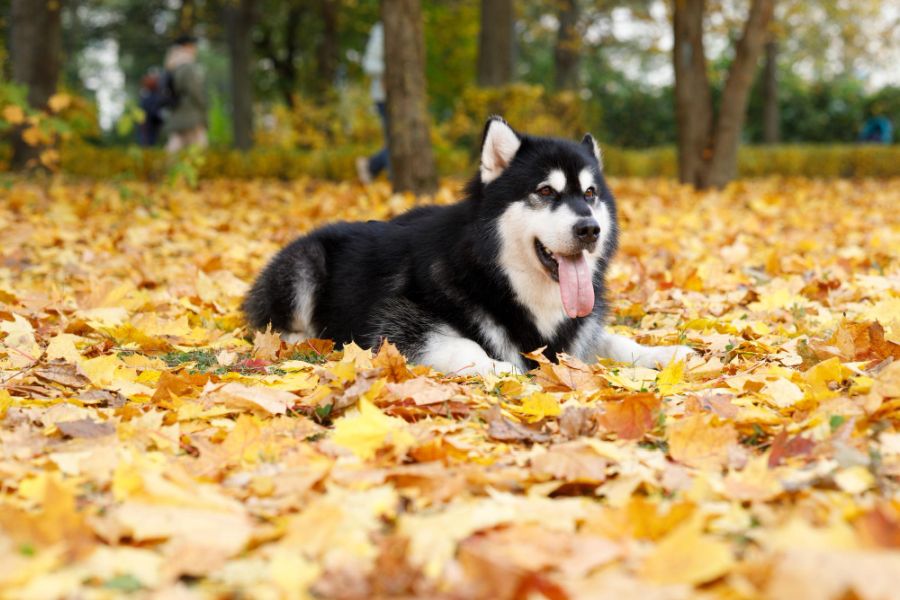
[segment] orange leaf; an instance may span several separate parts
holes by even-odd
[[[600,423],[609,430],[613,431],[621,439],[639,439],[648,431],[652,429],[661,404],[660,398],[652,393],[640,393],[627,396],[619,401],[605,403],[606,412],[599,419]]]

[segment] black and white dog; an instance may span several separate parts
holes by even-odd
[[[243,305],[250,325],[259,328],[273,327],[288,341],[320,336],[344,343],[352,340],[364,347],[377,347],[384,338],[394,343],[408,359],[447,373],[463,374],[522,371],[534,365],[521,354],[544,346],[551,361],[561,351],[592,363],[599,356],[650,367],[688,356],[693,350],[684,346],[649,347],[604,331],[606,270],[617,246],[617,219],[614,199],[604,180],[599,149],[589,134],[580,142],[518,134],[500,117],[487,121],[482,144],[480,173],[468,184],[466,199],[454,205],[420,207],[387,222],[376,221],[332,224],[298,239],[280,251],[259,276]]]

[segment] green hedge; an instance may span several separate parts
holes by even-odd
[[[900,145],[885,146],[863,145],[787,145],[783,146],[745,146],[739,153],[739,173],[745,177],[775,175],[832,178],[857,177],[900,177]],[[286,152],[259,148],[244,154],[228,150],[209,150],[197,168],[199,177],[268,178],[288,179],[303,175],[329,179],[351,179],[355,177],[354,161],[357,156],[369,154],[373,148],[350,146],[314,152]],[[121,178],[162,179],[171,171],[175,161],[160,150],[140,150],[135,148],[98,147],[81,144],[63,148],[61,169],[64,173],[98,179]],[[604,148],[605,171],[614,177],[673,177],[678,173],[675,148],[665,147],[645,150]],[[448,176],[466,176],[474,171],[477,159],[474,153],[451,147],[437,147],[435,152],[441,174]]]

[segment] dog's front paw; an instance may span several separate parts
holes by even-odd
[[[672,346],[652,346],[644,347],[644,350],[636,362],[638,366],[649,368],[653,368],[664,367],[674,361],[679,361],[686,360],[698,353],[688,346],[680,345]]]

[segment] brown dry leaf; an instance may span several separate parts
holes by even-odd
[[[42,368],[35,369],[34,374],[40,379],[74,389],[81,389],[88,385],[90,381],[77,365],[60,362],[53,362]]]
[[[457,395],[461,394],[462,390],[460,386],[450,383],[440,383],[426,377],[418,377],[406,380],[401,383],[388,383],[387,388],[392,395],[399,400],[411,399],[418,406],[440,403],[445,402]]]
[[[248,408],[256,410],[261,410],[269,414],[285,414],[288,408],[296,402],[297,397],[288,392],[261,386],[249,386],[239,383],[231,382],[226,384],[216,385],[208,385],[204,390],[201,400],[214,403],[220,403],[230,407],[239,408]]]
[[[382,369],[382,376],[386,378],[389,382],[403,382],[414,377],[408,368],[406,359],[392,343],[385,341],[380,348],[373,360],[373,366]]]
[[[485,416],[488,423],[488,436],[493,439],[506,442],[514,441],[545,442],[551,440],[550,435],[539,430],[511,420],[503,416],[499,408],[495,406],[490,409]]]
[[[271,326],[265,332],[261,331],[257,331],[254,336],[252,355],[255,359],[267,361],[273,361],[277,359],[282,342],[279,332],[271,332]]]
[[[667,424],[667,436],[670,454],[673,459],[686,465],[702,469],[713,469],[723,466],[728,460],[730,448],[738,442],[737,432],[730,423],[718,423],[714,417],[702,415],[694,415]]]
[[[596,453],[591,447],[575,442],[550,446],[547,452],[538,455],[531,460],[532,470],[539,475],[544,475],[568,483],[577,483],[598,484],[605,481],[608,461]]]
[[[596,433],[599,425],[600,411],[594,407],[572,406],[566,406],[562,414],[559,418],[559,423],[560,431],[567,439],[574,439],[581,436],[590,436]]]
[[[114,424],[109,422],[99,423],[89,419],[80,419],[80,420],[60,422],[55,425],[65,436],[76,438],[94,438],[107,436],[115,433],[115,428]]]
[[[641,393],[623,396],[620,400],[604,402],[605,413],[599,417],[600,424],[607,429],[615,433],[621,439],[638,439],[654,427],[656,416],[661,405],[661,397],[651,393]]]
[[[781,431],[775,437],[772,442],[768,463],[769,467],[775,467],[781,464],[787,459],[793,457],[800,456],[809,457],[817,444],[812,440],[801,436],[796,436],[789,438],[785,431]]]

